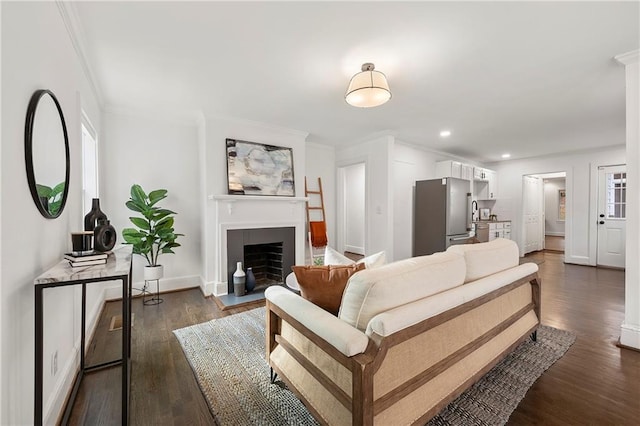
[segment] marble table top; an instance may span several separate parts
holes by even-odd
[[[132,260],[132,245],[120,245],[112,250],[109,254],[105,264],[71,268],[68,260],[63,260],[47,271],[35,278],[34,284],[39,285],[55,283],[61,283],[67,281],[74,281],[118,277],[129,274]]]

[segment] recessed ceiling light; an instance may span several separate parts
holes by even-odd
[[[504,153],[506,154],[502,154],[502,158],[509,158],[512,156],[508,153]]]
[[[447,137],[451,135],[451,131],[447,130],[444,130],[440,132],[440,136],[443,137]]]

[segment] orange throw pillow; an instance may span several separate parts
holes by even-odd
[[[301,296],[309,301],[335,315],[337,315],[340,307],[342,296],[348,280],[350,276],[361,270],[365,269],[365,264],[352,264],[354,265],[298,266],[291,266],[300,287]]]

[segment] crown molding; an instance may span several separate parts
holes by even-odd
[[[614,56],[614,58],[617,62],[626,66],[631,64],[636,63],[640,60],[640,49],[637,49],[632,51],[624,53]]]
[[[226,121],[242,125],[253,126],[261,128],[268,130],[280,132],[290,134],[294,136],[298,136],[305,139],[309,136],[309,132],[284,127],[267,123],[252,120],[248,119],[243,119],[235,117],[219,114],[205,114],[206,119],[219,120]]]
[[[104,97],[99,87],[96,83],[95,72],[87,59],[86,50],[87,52],[84,33],[74,3],[60,0],[56,0],[56,4],[58,8],[70,38],[79,60],[80,64],[99,105],[104,107]]]
[[[107,104],[103,109],[105,113],[117,115],[141,118],[147,120],[181,125],[196,126],[200,126],[204,124],[204,117],[201,111],[197,110],[185,110],[181,111],[175,110],[163,110],[156,108],[143,108],[122,106],[118,106],[111,104]]]
[[[313,148],[325,150],[334,152],[336,151],[336,147],[332,145],[319,143],[320,142],[306,141],[305,144],[308,147],[313,147]]]

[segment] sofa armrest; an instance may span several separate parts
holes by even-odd
[[[286,289],[278,286],[271,286],[265,292],[265,296],[268,301],[279,308],[314,334],[318,336],[344,355],[348,357],[364,353],[369,343],[369,338],[362,332],[336,317],[330,313]]]

